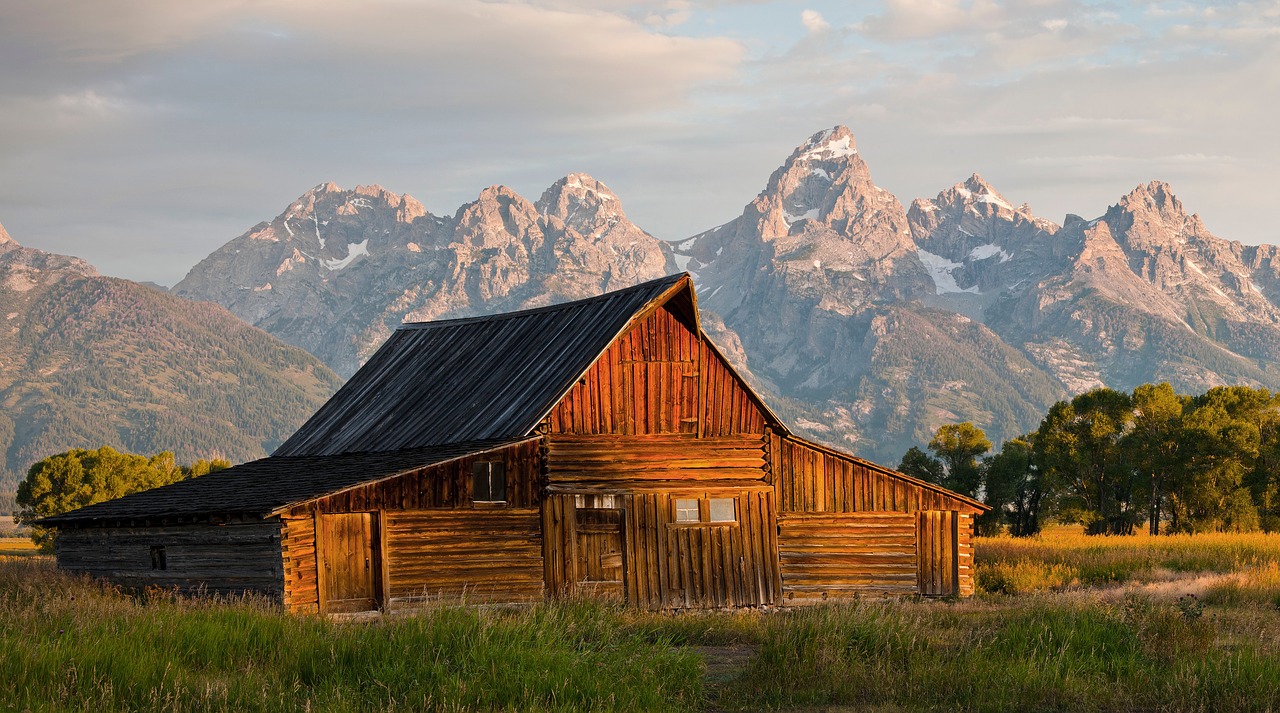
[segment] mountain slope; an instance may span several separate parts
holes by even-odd
[[[339,373],[349,376],[400,323],[494,312],[589,296],[674,272],[671,248],[629,222],[617,197],[605,185],[584,174],[571,174],[551,185],[535,204],[503,186],[490,187],[450,217],[433,216],[410,196],[399,196],[375,185],[346,191],[329,182],[307,192],[270,223],[261,223],[208,256],[172,289],[176,295],[219,303],[248,322],[320,357]]]
[[[1127,390],[1143,382],[1168,381],[1181,391],[1196,392],[1223,384],[1280,385],[1280,316],[1273,266],[1274,246],[1245,246],[1213,236],[1197,216],[1187,214],[1167,183],[1155,182],[1138,187],[1096,220],[1071,219],[1056,238],[1070,250],[1063,268],[991,308],[987,319],[1008,342],[1018,346],[1075,391],[1103,384]]]
[[[33,461],[69,448],[108,445],[139,452],[174,451],[181,462],[214,455],[241,461],[267,454],[313,411],[341,384],[335,375],[305,351],[290,347],[247,325],[216,305],[192,303],[129,281],[103,277],[84,261],[20,246],[0,230],[0,475],[18,476]]]
[[[913,223],[895,197],[874,184],[847,128],[838,127],[814,135],[794,152],[737,219],[677,244],[681,259],[696,273],[703,305],[723,318],[725,325],[741,339],[748,369],[801,411],[796,424],[811,435],[883,461],[892,461],[942,423],[973,419],[1000,433],[1016,433],[1064,393],[1060,383],[1004,342],[993,330],[959,313],[965,305],[946,299],[956,293],[968,297],[955,280],[979,282],[982,274],[943,272],[925,262],[913,236]],[[977,246],[951,245],[968,256]],[[1039,232],[1049,227],[1021,218]],[[1021,223],[1009,239],[1020,238]]]

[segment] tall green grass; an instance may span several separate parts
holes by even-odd
[[[875,600],[780,611],[649,613],[581,600],[511,609],[440,606],[409,615],[346,623],[286,615],[267,601],[184,600],[159,592],[134,595],[56,572],[47,560],[23,557],[0,562],[0,710],[80,711],[687,710],[782,710],[833,705],[875,710],[1058,711],[1280,711],[1280,569],[1273,540],[1076,539],[1068,534],[1064,539],[977,545],[978,571],[1003,587],[967,601]],[[1221,574],[1199,599],[1093,592],[1083,583],[1139,580],[1177,566]],[[699,645],[754,652],[741,672],[705,681]]]
[[[44,711],[75,710],[261,711],[332,710],[676,710],[697,707],[701,700],[701,661],[694,652],[674,647],[658,633],[621,628],[619,611],[604,605],[580,602],[513,610],[443,607],[412,616],[345,624],[317,618],[287,616],[263,601],[214,602],[183,601],[163,596],[137,598],[50,572],[47,564],[12,562],[0,566],[0,709]]]
[[[1174,603],[1132,598],[1115,604],[1034,597],[1007,599],[998,606],[982,603],[951,605],[934,602],[869,603],[785,612],[769,619],[759,657],[719,700],[725,706],[747,710],[839,705],[873,709],[1007,711],[1264,711],[1280,709],[1280,659],[1257,647],[1225,647],[1217,645],[1218,631],[1212,618],[1186,613]]]

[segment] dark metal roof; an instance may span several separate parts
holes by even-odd
[[[291,437],[275,451],[274,456],[329,455],[352,452],[391,451],[479,440],[526,437],[607,347],[649,305],[682,284],[690,290],[687,274],[677,274],[592,298],[530,310],[463,319],[407,324],[395,332],[359,371]]]
[[[356,453],[328,456],[268,457],[195,478],[87,506],[67,513],[43,519],[36,524],[44,526],[138,519],[159,519],[211,515],[233,515],[265,516],[283,508],[363,484],[509,445],[521,439],[473,442],[381,453]]]

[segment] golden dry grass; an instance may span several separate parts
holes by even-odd
[[[37,555],[38,551],[34,543],[27,537],[0,537],[0,557],[31,556]]]
[[[1054,527],[1033,538],[992,537],[975,539],[977,587],[987,592],[1013,594],[1123,585],[1157,585],[1184,580],[1197,580],[1200,590],[1211,590],[1219,580],[1236,582],[1237,587],[1272,587],[1266,575],[1280,565],[1280,534],[1252,533],[1218,533],[1191,535],[1088,536],[1077,527]]]

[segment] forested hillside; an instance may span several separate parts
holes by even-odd
[[[70,448],[95,448],[105,445],[136,452],[173,451],[181,462],[215,456],[240,461],[265,455],[287,436],[337,388],[341,381],[314,357],[245,324],[216,304],[190,302],[132,282],[102,276],[81,260],[21,247],[0,232],[0,397],[0,490],[4,490],[36,460]]]

